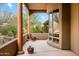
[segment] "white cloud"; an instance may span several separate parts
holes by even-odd
[[[12,4],[10,3],[8,3],[9,8],[13,9],[12,8]]]

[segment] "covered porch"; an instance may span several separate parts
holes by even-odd
[[[51,46],[46,43],[49,41],[45,40],[36,40],[35,42],[33,41],[29,41],[24,44],[23,47],[24,54],[16,55],[19,56],[77,56],[77,54],[76,54],[70,50],[62,50]],[[33,48],[34,46],[34,53],[32,54],[28,54],[27,49],[29,46],[30,44]]]
[[[56,4],[50,3],[51,4],[47,3],[25,3],[21,4],[23,3],[19,3],[18,6],[18,11],[17,18],[18,16],[17,20],[18,20],[17,26],[18,24],[17,30],[18,28],[17,37],[17,38],[6,44],[6,46],[5,45],[1,47],[0,48],[0,52],[4,53],[7,52],[10,54],[8,55],[26,56],[25,55],[29,56],[27,55],[36,56],[34,55],[43,56],[41,55],[46,56],[54,56],[52,55],[57,56],[55,55],[61,56],[59,55],[68,56],[72,55],[74,56],[79,54],[79,48],[78,44],[79,42],[78,38],[79,40],[78,33],[79,33],[78,28],[79,28],[78,25],[78,19],[79,21],[78,14],[79,11],[78,10],[79,4],[67,4],[57,3],[59,4],[55,3]],[[49,24],[52,22],[50,21],[52,18],[52,12],[58,12],[59,14],[59,32],[57,36],[58,37],[53,37],[57,35],[53,35],[53,29],[51,34],[50,32],[48,33],[32,33],[30,27],[31,26],[30,23],[30,16],[34,13],[39,13],[37,12],[41,13],[44,12],[42,13],[47,13],[49,16],[49,22],[50,20]],[[22,5],[24,4],[24,6],[27,10],[28,8],[29,13],[28,18],[28,30],[27,28],[28,32],[24,34],[23,33],[22,27],[23,28],[22,24],[23,26],[22,22],[23,18],[22,17],[23,13],[22,12]],[[34,54],[29,54],[27,53],[27,49],[29,45],[32,45],[33,46],[35,50],[33,51],[35,51]],[[39,37],[40,39],[41,40],[32,41],[31,38],[33,35]],[[54,27],[49,27],[49,29],[52,28]],[[52,40],[55,38],[57,40]],[[73,15],[75,14],[76,16]],[[76,5],[76,9],[75,7]],[[74,26],[75,24],[75,28]],[[5,49],[6,48],[6,51]]]
[[[59,28],[60,26],[59,33],[59,43],[55,45],[55,44],[52,44],[48,41],[50,40],[47,41],[50,43],[49,46],[51,44],[53,46],[54,45],[54,47],[56,47],[60,49],[70,50],[71,49],[70,45],[72,44],[70,44],[71,40],[70,42],[71,37],[69,36],[71,35],[70,28],[71,30],[70,26],[71,22],[70,24],[71,20],[70,22],[71,18],[70,17],[71,13],[70,15],[71,10],[71,6],[74,4],[47,4],[43,3],[43,4],[38,3],[40,4],[35,3],[37,4],[33,4],[27,3],[29,4],[24,4],[27,9],[29,10],[28,23],[28,35],[29,39],[28,40],[32,39],[31,38],[30,24],[30,15],[34,14],[32,13],[43,12],[48,13],[48,16],[52,11],[53,10],[54,11],[58,9],[59,11]],[[18,41],[17,39],[18,43],[18,53],[20,54],[24,53],[23,48],[23,43],[22,45],[23,40],[22,35],[22,4],[20,4],[22,3],[18,4]],[[50,20],[50,15],[49,18]]]
[[[28,15],[28,29],[27,28],[28,32],[27,32],[27,35],[26,35],[28,38],[26,40],[28,40],[29,41],[31,39],[31,36],[34,36],[35,34],[32,35],[31,30],[30,30],[30,17],[33,13],[47,13],[47,6],[46,6],[47,4],[30,4],[30,3],[27,4],[27,3],[24,3],[25,8],[28,9],[29,12],[29,15]],[[22,33],[24,32],[22,31],[22,3],[20,3],[18,4],[18,40],[17,40],[17,43],[18,43],[18,54],[21,54],[25,52],[23,51],[23,34]],[[44,33],[42,34],[43,36],[42,36],[42,39],[43,37],[46,37],[47,40],[47,37],[48,37],[48,33],[47,34],[45,34]],[[40,37],[39,39],[41,39],[41,34],[38,34],[38,35],[36,34],[37,37]],[[44,34],[44,35],[43,34]],[[46,35],[46,36],[45,36]]]
[[[49,45],[52,45],[54,47],[65,50],[71,50],[75,52],[76,54],[78,51],[79,50],[74,50],[75,46],[73,49],[72,45],[73,47],[72,40],[73,42],[72,36],[71,32],[72,34],[72,25],[73,27],[72,22],[71,20],[73,15],[72,15],[74,11],[72,9],[74,8],[72,6],[76,5],[76,7],[79,5],[75,4],[44,4],[46,3],[40,4],[41,3],[37,4],[39,3],[34,4],[30,3],[32,4],[28,3],[28,4],[24,4],[27,9],[28,7],[29,12],[28,21],[28,32],[29,40],[31,38],[30,23],[30,15],[32,15],[32,13],[43,12],[44,12],[48,13],[49,16],[51,12],[53,11],[54,12],[58,10],[59,10],[59,43],[57,44],[58,43],[53,44],[50,42],[49,41],[50,41],[48,37],[48,39]],[[23,49],[22,40],[23,42],[22,35],[22,29],[21,31],[22,27],[22,4],[20,4],[22,3],[18,4],[18,52],[19,54],[24,53]],[[49,19],[51,19],[50,16],[49,17]],[[50,37],[50,32],[49,35]],[[77,8],[76,10],[78,10]]]
[[[69,18],[70,14],[70,10],[71,12],[70,7],[71,9],[70,4],[43,4],[45,3],[41,4],[40,3],[38,4],[34,4],[26,3],[28,4],[24,4],[27,9],[29,10],[28,23],[28,35],[27,33],[28,37],[28,40],[32,39],[31,38],[30,24],[30,15],[34,14],[32,13],[43,12],[48,13],[48,16],[52,11],[53,10],[54,11],[58,9],[59,11],[59,23],[60,21],[59,25],[60,29],[59,30],[59,43],[57,44],[58,43],[53,44],[50,42],[49,41],[51,40],[48,40],[49,43],[48,44],[60,49],[70,50],[70,16]],[[22,3],[18,4],[18,41],[17,39],[18,43],[18,54],[23,54],[24,52],[23,48],[23,44],[22,41],[23,43],[22,32],[22,4],[20,4]],[[51,35],[49,34],[48,34],[49,36]],[[49,18],[50,20],[50,15]],[[66,24],[67,22],[67,26]],[[69,9],[66,9],[67,8]]]

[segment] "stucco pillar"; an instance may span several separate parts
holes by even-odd
[[[29,39],[28,37],[29,40],[31,36],[30,27],[30,15],[28,15],[28,35]]]
[[[18,54],[23,54],[24,53],[23,50],[23,40],[22,27],[22,3],[19,3],[18,6],[18,41],[17,39],[18,47]]]

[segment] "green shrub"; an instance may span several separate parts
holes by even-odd
[[[14,36],[15,37],[17,33],[17,28],[13,26],[8,25],[8,26],[3,27],[0,29],[0,33],[3,35]]]
[[[34,24],[36,25],[32,25],[31,28],[31,32],[36,33],[41,33],[39,32],[43,31],[44,25],[42,24]]]

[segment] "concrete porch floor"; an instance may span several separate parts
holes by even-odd
[[[25,53],[20,55],[16,55],[19,56],[78,56],[70,50],[63,50],[52,47],[47,44],[47,40],[38,40],[36,41],[29,41],[24,44],[23,48]],[[33,48],[34,46],[34,54],[28,54],[27,49],[27,48],[30,44]]]

